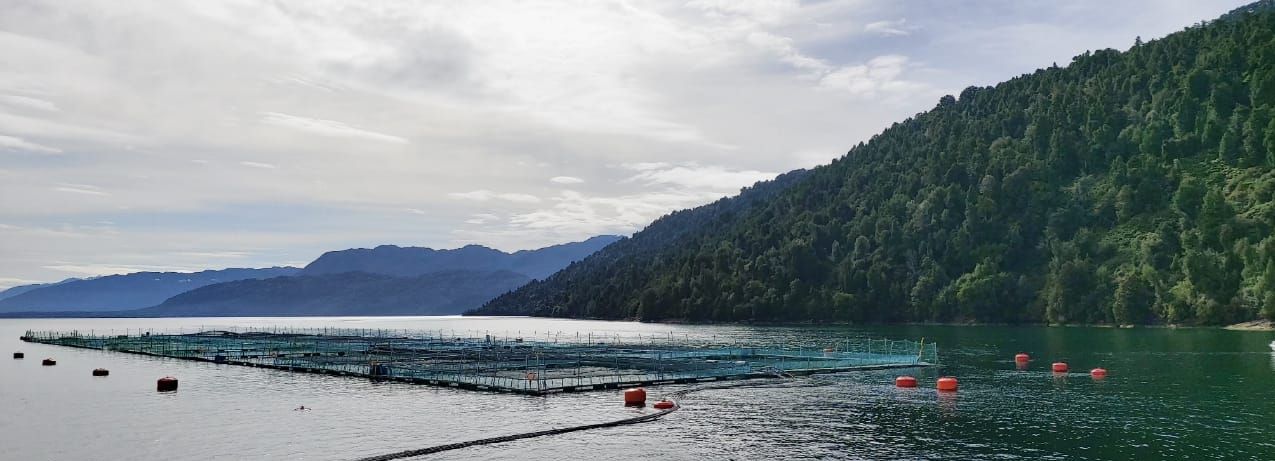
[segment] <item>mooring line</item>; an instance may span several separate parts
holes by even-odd
[[[388,461],[414,457],[476,446],[493,444],[523,439],[568,433],[572,432],[642,423],[656,420],[681,408],[680,399],[691,393],[709,390],[748,387],[789,386],[793,385],[792,376],[782,373],[777,373],[777,378],[786,380],[780,383],[770,382],[742,382],[725,384],[705,385],[673,392],[666,397],[674,403],[674,407],[656,413],[606,422],[537,431],[454,443],[363,458],[356,461]],[[796,384],[800,387],[810,387],[827,385],[832,383],[811,379],[811,383]]]

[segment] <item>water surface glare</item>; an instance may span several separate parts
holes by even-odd
[[[617,419],[654,410],[623,408],[618,391],[605,391],[537,397],[467,391],[22,343],[17,338],[26,330],[202,329],[228,326],[378,328],[454,331],[457,335],[546,336],[678,335],[692,339],[818,344],[850,336],[937,341],[943,365],[933,369],[845,373],[821,376],[831,385],[720,389],[689,394],[682,410],[654,423],[517,441],[444,453],[431,459],[636,459],[714,460],[771,458],[794,459],[1275,459],[1275,358],[1268,346],[1275,333],[1216,330],[922,326],[834,327],[698,326],[517,318],[402,317],[336,318],[0,319],[0,399],[0,460],[66,459],[278,459],[339,460],[519,432]],[[941,374],[960,378],[960,392],[942,395],[932,388]],[[168,374],[181,379],[178,393],[155,393],[155,380]],[[892,379],[902,372],[918,376],[919,389],[895,389]],[[1018,351],[1034,357],[1027,370],[1017,370],[1012,359]],[[1051,361],[1068,361],[1072,372],[1058,375],[1048,371]],[[1088,369],[1101,366],[1111,371],[1105,381],[1089,378]],[[690,386],[663,386],[649,389],[652,398]],[[91,377],[92,368],[109,368],[109,377]],[[57,358],[56,367],[40,366],[44,357]],[[9,359],[16,350],[27,353],[24,360]]]

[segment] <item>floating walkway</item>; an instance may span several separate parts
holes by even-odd
[[[193,333],[131,332],[124,334],[97,334],[93,332],[26,332],[21,339],[28,342],[311,373],[359,377],[477,390],[539,395],[555,393],[730,380],[863,370],[925,366],[937,363],[937,348],[933,343],[875,339],[829,340],[821,347],[778,344],[756,345],[722,344],[658,337],[618,338],[576,340],[480,337],[463,337],[399,330],[311,329],[238,329],[201,331]]]

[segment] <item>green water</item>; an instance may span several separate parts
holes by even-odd
[[[850,337],[924,340],[938,345],[942,365],[934,368],[840,373],[775,385],[813,383],[822,385],[717,389],[687,394],[681,410],[657,422],[463,449],[436,459],[671,459],[675,460],[812,459],[1083,460],[1190,459],[1275,460],[1275,357],[1268,346],[1275,333],[1196,329],[1143,329],[933,326],[834,327],[808,326],[779,327],[675,325],[513,318],[401,317],[397,318],[43,319],[0,321],[0,452],[0,459],[283,459],[340,460],[498,435],[618,419],[650,410],[624,408],[617,390],[532,397],[304,374],[24,343],[16,339],[24,330],[201,329],[221,326],[391,328],[535,336],[550,333],[612,336],[666,334],[702,339],[819,345]],[[179,393],[155,393],[155,379],[169,374],[182,379]],[[934,391],[936,377],[956,375],[961,389],[950,395]],[[920,388],[896,389],[893,378],[904,373],[919,377]],[[672,385],[648,388],[652,398],[694,386]],[[1012,356],[1024,351],[1034,358],[1026,370],[1017,370]],[[1057,376],[1048,369],[1052,361],[1067,361],[1074,372]],[[1106,380],[1094,380],[1086,372],[1096,366],[1110,370]],[[89,376],[96,366],[112,370],[108,379]],[[9,350],[27,352],[26,360],[9,360]],[[42,357],[57,357],[56,367],[39,366]],[[292,411],[300,404],[312,411]]]

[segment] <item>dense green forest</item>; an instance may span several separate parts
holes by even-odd
[[[1275,83],[1275,9],[1265,1],[1155,41],[1135,43],[1126,53],[1110,49],[1082,54],[1065,67],[1054,65],[991,87],[969,87],[957,97],[944,96],[934,109],[896,124],[826,166],[793,173],[743,191],[740,196],[663,217],[644,230],[552,276],[493,300],[478,313],[689,321],[1018,322],[1134,324],[1222,324],[1275,315]]]

